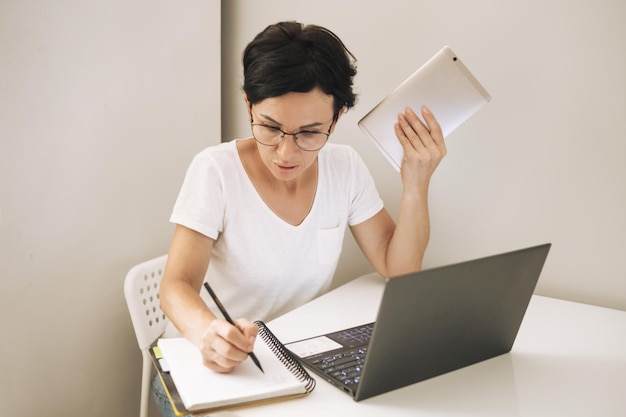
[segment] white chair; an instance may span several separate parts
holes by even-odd
[[[152,371],[152,363],[149,351],[150,347],[158,337],[162,335],[168,322],[160,307],[159,289],[167,258],[166,254],[137,265],[130,269],[126,276],[124,283],[124,293],[138,344],[143,356],[140,413],[140,417],[148,417],[150,390]]]

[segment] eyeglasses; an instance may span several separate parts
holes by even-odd
[[[305,151],[318,151],[325,145],[330,135],[330,132],[336,119],[333,117],[333,122],[329,128],[328,132],[324,132],[304,130],[296,133],[289,133],[282,131],[279,127],[256,123],[251,123],[252,134],[255,140],[262,145],[271,146],[277,146],[284,140],[285,136],[293,136],[295,144],[301,149]]]

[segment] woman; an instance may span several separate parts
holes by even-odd
[[[190,165],[171,218],[176,225],[162,282],[160,295],[162,309],[179,332],[194,343],[202,353],[205,366],[217,372],[229,372],[248,357],[257,334],[257,327],[247,319],[269,320],[312,299],[328,289],[338,262],[345,229],[349,227],[357,243],[376,271],[386,278],[419,270],[429,238],[428,189],[431,176],[447,150],[438,124],[428,109],[421,109],[426,127],[410,108],[399,116],[394,130],[406,153],[400,171],[403,188],[397,226],[384,208],[367,168],[352,148],[327,142],[341,117],[354,103],[353,78],[356,73],[354,58],[338,37],[325,28],[293,22],[282,22],[265,28],[246,48],[243,55],[244,75],[243,91],[252,133],[251,138],[224,143],[200,152]],[[239,317],[234,327],[210,311],[199,292],[206,278],[234,318]],[[158,403],[163,401],[159,380],[154,385]],[[161,409],[165,416],[172,410]]]

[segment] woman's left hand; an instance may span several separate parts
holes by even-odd
[[[421,121],[412,109],[408,108],[402,113],[398,115],[398,121],[395,125],[395,132],[404,150],[404,156],[401,167],[401,176],[405,190],[427,191],[431,176],[447,152],[443,135],[439,124],[429,109],[424,106],[421,110],[426,125]]]

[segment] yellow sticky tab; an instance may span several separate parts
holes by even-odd
[[[153,347],[153,351],[155,355],[156,358],[159,359],[163,358],[163,356],[158,346],[154,346],[156,347]]]

